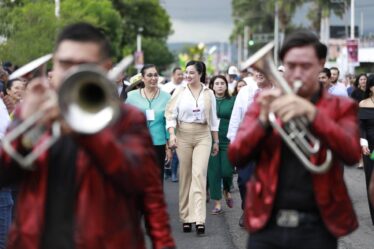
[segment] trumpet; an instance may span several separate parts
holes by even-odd
[[[278,124],[276,116],[273,112],[270,112],[268,116],[270,125],[279,133],[284,141],[305,167],[308,170],[313,173],[325,173],[331,166],[332,155],[331,150],[327,149],[326,154],[326,159],[322,164],[318,165],[313,164],[310,160],[310,156],[317,154],[320,150],[320,141],[312,134],[308,128],[308,121],[305,116],[297,117],[284,124],[284,128]],[[252,67],[261,72],[269,78],[273,82],[277,84],[284,94],[291,94],[298,91],[302,84],[299,80],[293,83],[294,88],[293,90],[287,82],[278,71],[272,58],[272,54],[271,52],[274,46],[274,42],[270,42],[262,48],[241,65],[242,70],[251,67]]]
[[[97,66],[88,64],[80,65],[72,68],[64,78],[55,100],[58,104],[63,120],[70,126],[74,132],[82,134],[93,134],[102,130],[115,120],[119,113],[120,109],[120,103],[114,82],[118,75],[130,65],[133,60],[132,56],[126,57],[110,71],[106,73]],[[22,167],[26,169],[33,169],[35,160],[58,140],[61,135],[61,125],[59,121],[52,122],[50,135],[48,138],[40,139],[47,129],[37,124],[40,119],[46,114],[42,111],[38,111],[8,133],[2,141],[4,150]],[[52,56],[48,55],[40,58],[15,71],[13,78],[19,77],[44,65]],[[33,149],[29,154],[25,155],[21,154],[13,148],[12,142],[20,137],[22,135],[22,140],[32,145]]]

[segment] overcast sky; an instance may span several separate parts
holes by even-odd
[[[171,17],[173,25],[174,34],[170,36],[168,42],[224,42],[228,41],[233,25],[231,14],[231,0],[160,0],[160,1]]]
[[[174,34],[169,37],[168,43],[179,42],[224,42],[228,41],[230,35],[233,28],[233,23],[231,15],[231,0],[159,0],[170,15],[173,26]],[[363,14],[364,31],[374,33],[374,0],[356,0],[356,8],[355,15],[356,25],[360,26],[361,22],[361,11]],[[306,25],[305,16],[308,6],[306,6],[297,12],[294,19],[294,23],[302,23]],[[331,18],[331,25],[341,25],[350,24],[350,13],[343,21],[335,17]]]

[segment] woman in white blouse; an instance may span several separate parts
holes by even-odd
[[[180,164],[179,207],[179,214],[183,227],[183,232],[191,232],[193,223],[196,223],[196,233],[200,235],[205,233],[206,205],[206,197],[207,171],[210,154],[216,155],[219,149],[218,144],[218,132],[219,122],[216,112],[216,100],[213,91],[204,85],[206,72],[205,63],[198,61],[191,61],[187,63],[185,77],[188,86],[178,88],[174,93],[167,106],[165,114],[166,120],[166,126],[170,134],[169,146],[176,149]],[[213,138],[213,147],[212,144],[212,136]]]

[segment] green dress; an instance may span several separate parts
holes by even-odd
[[[232,185],[233,171],[233,167],[229,161],[227,153],[228,146],[230,141],[227,137],[228,128],[231,115],[232,111],[235,101],[235,97],[228,97],[230,98],[218,99],[217,97],[217,115],[220,120],[218,135],[219,137],[219,153],[215,156],[211,156],[209,161],[208,170],[208,183],[211,199],[216,200],[222,199],[222,192],[221,187],[223,181],[223,189],[228,192],[229,192]]]

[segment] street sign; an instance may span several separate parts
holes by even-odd
[[[135,68],[139,69],[140,70],[144,65],[144,56],[143,51],[137,51],[134,53],[135,63]]]
[[[255,43],[267,43],[274,40],[274,34],[272,33],[254,33],[252,38]]]
[[[348,63],[354,66],[359,66],[358,53],[358,39],[347,39],[346,41],[348,56]]]

